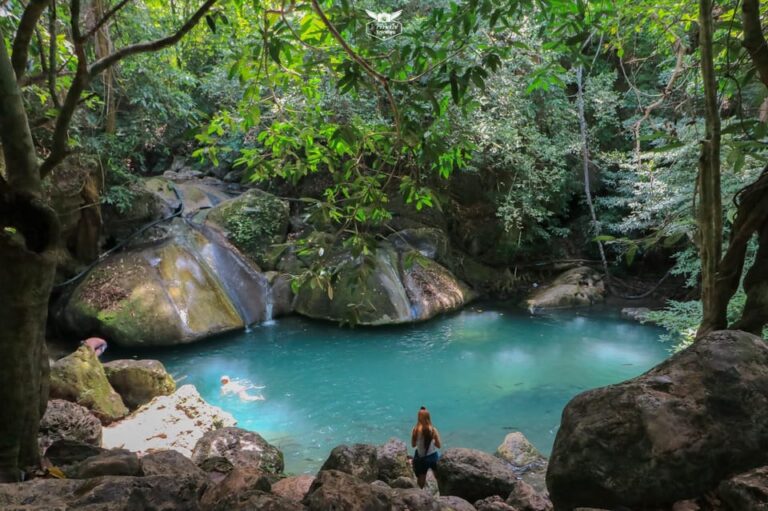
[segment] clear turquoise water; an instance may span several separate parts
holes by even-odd
[[[550,452],[564,405],[578,392],[637,376],[668,356],[668,346],[658,341],[661,330],[598,313],[567,313],[533,317],[502,305],[478,306],[421,324],[402,327],[349,329],[292,317],[233,336],[147,354],[162,361],[181,384],[193,383],[205,400],[232,413],[241,427],[258,432],[285,453],[287,473],[315,472],[335,445],[358,442],[381,443],[394,436],[407,441],[420,405],[428,406],[443,438],[444,447],[461,446],[493,452],[508,431],[520,430],[544,453]],[[264,386],[265,401],[247,402],[220,393],[219,378],[223,374]]]

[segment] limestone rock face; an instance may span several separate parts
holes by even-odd
[[[550,284],[533,292],[526,302],[527,308],[533,312],[540,310],[587,306],[603,301],[605,296],[605,284],[601,275],[589,267],[578,267],[567,271],[559,276]]]
[[[141,454],[154,450],[173,449],[189,457],[197,441],[207,432],[223,426],[234,426],[236,422],[231,414],[206,403],[192,385],[184,385],[168,396],[159,396],[137,410],[129,417],[103,430],[103,446],[124,448]]]
[[[38,441],[41,451],[43,452],[56,440],[72,440],[100,447],[102,439],[102,426],[99,420],[84,407],[69,401],[58,399],[53,399],[48,402],[45,413],[40,422]]]
[[[759,511],[768,509],[768,466],[763,466],[735,476],[719,484],[717,492],[720,499],[729,511]]]
[[[276,258],[271,246],[284,242],[287,233],[289,224],[289,208],[288,203],[266,192],[256,189],[252,189],[238,197],[222,203],[208,212],[206,222],[224,232],[228,240],[265,270],[271,270],[275,268]]]
[[[387,238],[399,252],[416,251],[424,257],[440,262],[445,260],[448,254],[449,246],[448,236],[444,230],[432,227],[422,227],[418,228],[407,228],[392,234]]]
[[[264,473],[279,474],[283,472],[284,466],[283,453],[270,444],[257,433],[234,427],[225,427],[205,433],[195,445],[191,458],[199,466],[203,464],[205,460],[214,457],[223,457],[230,461],[235,468],[242,467],[262,470]]]
[[[306,283],[299,290],[295,304],[296,311],[304,316],[341,322],[351,322],[363,325],[375,325],[398,324],[428,319],[440,313],[456,310],[474,298],[474,293],[439,264],[413,251],[404,254],[397,252],[390,244],[384,244],[366,261],[339,254],[337,264],[340,269],[338,277],[331,290]],[[348,304],[359,304],[351,309]]]
[[[191,342],[215,334],[242,328],[245,324],[235,305],[227,293],[214,267],[206,261],[205,255],[215,250],[214,243],[179,220],[173,225],[171,235],[158,243],[124,252],[109,258],[93,269],[75,289],[64,310],[65,321],[71,330],[83,335],[96,333],[123,346],[138,347],[169,345]]]
[[[111,361],[104,364],[105,373],[111,385],[120,395],[125,403],[131,410],[149,402],[155,397],[163,395],[168,395],[174,392],[176,388],[175,382],[165,369],[162,363],[156,360],[140,360],[125,359]]]
[[[696,497],[713,488],[728,475],[768,464],[768,351],[765,341],[753,335],[738,331],[718,331],[710,334],[641,376],[622,383],[588,391],[577,396],[565,407],[549,463],[547,485],[556,508],[585,507],[643,507],[668,505],[679,500]]]
[[[87,408],[100,419],[103,424],[108,424],[127,415],[128,411],[121,398],[110,385],[103,368],[95,353],[86,346],[82,346],[73,353],[57,361],[51,366],[50,383],[50,396],[74,402]]]
[[[477,450],[462,448],[452,448],[444,451],[437,465],[436,476],[441,495],[452,495],[460,497],[468,501],[473,502],[493,496],[508,496],[515,488],[518,483],[517,476],[510,466],[502,460],[489,454]]]

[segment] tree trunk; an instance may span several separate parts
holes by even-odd
[[[757,335],[762,335],[763,329],[768,322],[768,219],[765,218],[759,234],[759,248],[754,263],[744,279],[744,288],[747,295],[747,300],[740,320],[733,325],[734,329],[747,331]]]
[[[589,162],[589,154],[588,135],[585,112],[583,86],[583,66],[580,65],[576,70],[577,86],[577,102],[580,132],[582,147],[582,162],[583,168],[585,196],[591,217],[592,234],[596,236],[600,234],[595,210],[592,198],[590,183]],[[598,238],[597,243],[606,281],[610,283],[610,276],[604,249],[602,242]]]
[[[697,339],[711,331],[727,328],[727,302],[717,291],[718,267],[720,262],[722,242],[722,207],[720,177],[720,123],[714,65],[712,40],[713,36],[712,0],[699,0],[699,10],[701,65],[704,88],[705,108],[705,137],[703,141],[699,163],[698,189],[699,193],[698,224],[698,240],[701,262],[701,297],[703,309],[703,319],[697,334]]]
[[[21,96],[4,41],[0,37],[0,132],[7,179],[0,179],[0,283],[0,408],[0,482],[19,480],[22,469],[38,464],[39,456],[37,441],[38,423],[47,403],[48,383],[48,360],[45,350],[45,331],[49,298],[53,283],[55,262],[52,251],[59,234],[58,221],[54,212],[40,200],[42,189],[38,162]]]

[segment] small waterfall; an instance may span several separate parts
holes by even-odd
[[[265,295],[265,311],[263,325],[274,325],[275,321],[273,318],[273,307],[274,303],[273,290],[272,283],[267,283]]]

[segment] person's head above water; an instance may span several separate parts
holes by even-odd
[[[230,382],[230,378],[226,375],[222,375],[224,376],[221,376],[220,381],[221,384],[224,385]]]
[[[80,343],[86,346],[93,350],[97,356],[101,356],[107,348],[107,343],[104,339],[96,337],[91,337],[84,340]]]

